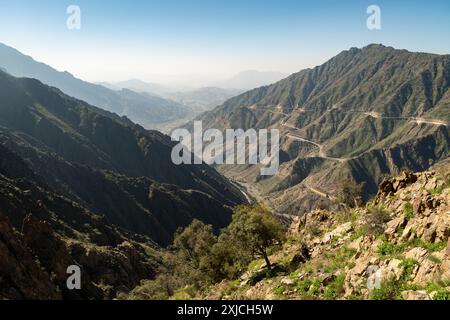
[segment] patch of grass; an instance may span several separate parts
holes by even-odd
[[[297,291],[304,293],[308,292],[312,284],[312,280],[308,278],[301,281],[299,281],[296,287]]]
[[[305,264],[302,269],[303,272],[307,273],[311,273],[313,272],[313,268],[311,264]]]
[[[436,252],[440,251],[446,247],[446,243],[442,241],[434,243],[425,241],[421,239],[417,238],[409,241],[396,244],[389,242],[384,234],[379,238],[383,241],[378,245],[378,253],[383,257],[391,257],[403,253],[406,249],[416,247],[420,247],[425,249],[431,252]]]
[[[426,190],[431,196],[435,196],[441,194],[443,192],[444,188],[444,186],[442,186],[432,189],[426,189]]]
[[[409,278],[410,278],[414,268],[419,263],[414,259],[406,259],[401,262],[400,266],[403,267],[403,271],[402,278],[405,280],[409,280]]]
[[[401,292],[405,290],[412,290],[417,289],[407,283],[410,279],[414,266],[418,264],[417,260],[411,259],[406,259],[401,262],[400,266],[404,269],[399,279],[392,277],[386,280],[381,283],[380,288],[375,288],[371,293],[370,298],[374,300],[402,300]]]
[[[274,294],[281,295],[285,292],[286,289],[285,288],[283,285],[279,285],[275,287],[274,287],[272,291]]]
[[[342,268],[344,268],[347,264],[349,259],[356,254],[357,251],[344,246],[335,252],[327,254],[326,255],[327,258],[330,259],[330,263],[329,263],[324,267],[324,271],[330,273]]]
[[[254,271],[259,269],[260,267],[264,262],[262,259],[256,259],[258,260],[253,260],[248,266],[248,270],[250,271]]]
[[[450,283],[450,279],[446,281],[432,282],[431,282],[426,285],[425,289],[428,293],[435,292],[437,293],[433,296],[433,300],[450,300],[450,292],[444,287],[447,287]]]
[[[439,289],[436,294],[433,296],[433,300],[450,300],[450,291],[449,291],[445,289]]]
[[[393,256],[401,253],[404,252],[407,247],[407,243],[396,244],[392,243],[387,240],[385,236],[381,237],[382,241],[378,246],[378,253],[382,256],[384,257]]]
[[[324,297],[329,300],[334,300],[338,298],[344,291],[344,288],[345,274],[341,274],[336,277],[336,279],[327,286],[324,291]]]
[[[447,243],[442,241],[433,243],[431,242],[424,241],[421,239],[413,239],[415,240],[411,240],[409,243],[411,246],[420,247],[432,252],[435,252],[440,251],[446,247],[447,245]]]
[[[335,218],[336,222],[339,224],[345,223],[348,222],[353,222],[357,221],[358,217],[358,213],[354,210],[346,210],[344,211],[340,211],[336,213]]]
[[[413,215],[413,207],[411,203],[410,202],[406,202],[404,206],[404,215],[406,220],[409,221],[412,219]]]
[[[365,228],[361,228],[359,229],[355,232],[351,234],[350,239],[352,241],[356,240],[357,239],[366,235],[366,231]]]
[[[386,280],[381,283],[380,288],[375,288],[371,293],[370,298],[373,300],[400,300],[401,298],[400,292],[399,289],[399,280],[395,279],[396,278],[392,278],[387,280]]]
[[[308,294],[309,297],[317,298],[319,296],[320,292],[321,284],[321,280],[317,278],[312,280],[312,283],[309,289]]]
[[[436,264],[440,264],[442,262],[439,258],[434,255],[430,255],[428,258],[428,260],[429,260],[434,263]]]

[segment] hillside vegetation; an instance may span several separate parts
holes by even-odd
[[[267,206],[282,214],[304,212],[314,209],[319,202],[326,202],[339,192],[342,180],[351,180],[357,183],[363,183],[363,197],[365,201],[377,193],[377,187],[385,175],[397,175],[401,170],[422,171],[449,157],[450,99],[450,56],[410,52],[374,44],[360,49],[352,48],[339,54],[320,66],[300,71],[274,84],[249,91],[229,100],[222,105],[198,118],[203,121],[204,128],[228,129],[279,128],[281,137],[280,172],[272,177],[261,177],[256,166],[219,166],[220,171],[243,185],[253,185],[247,190],[255,198],[264,201]]]
[[[177,272],[165,273],[163,279],[144,282],[127,296],[122,294],[121,298],[136,299],[168,298],[173,299],[378,299],[450,300],[450,174],[448,169],[438,172],[430,171],[416,174],[405,172],[395,178],[383,180],[376,197],[365,205],[335,212],[316,210],[295,219],[283,235],[279,233],[282,227],[280,223],[253,220],[258,227],[250,223],[243,225],[243,216],[249,218],[256,215],[263,219],[267,212],[261,207],[240,207],[235,211],[232,224],[222,232],[218,239],[213,237],[210,227],[196,222],[179,234],[170,253],[173,262],[183,266],[184,273]],[[271,241],[266,242],[267,258],[258,250],[252,251],[260,238],[269,235]],[[236,234],[236,225],[240,225],[244,232]],[[217,272],[218,265],[223,272]]]

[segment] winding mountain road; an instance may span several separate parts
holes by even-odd
[[[405,120],[417,123],[418,124],[425,124],[450,127],[450,124],[443,121],[432,119],[426,119],[419,117],[399,117],[383,116],[378,112],[372,111],[368,112],[358,111],[346,111],[343,113],[355,113],[362,114],[377,119],[401,120]],[[308,158],[319,157],[328,160],[339,162],[346,162],[358,158],[364,154],[364,153],[354,157],[348,158],[337,158],[328,156],[324,150],[325,146],[316,142],[288,132],[286,135],[287,138],[294,140],[312,144],[314,146],[318,149],[318,154],[308,156]],[[252,186],[246,183],[240,182],[239,183],[233,182],[237,187],[245,188],[244,194],[248,201],[254,198],[258,201],[264,204],[272,211],[276,212],[277,211],[265,202],[259,191]],[[263,107],[251,106],[250,109],[264,109],[273,114],[277,115],[281,115],[286,118],[280,122],[282,126],[292,130],[300,131],[301,129],[293,125],[287,123],[288,118],[290,115],[283,112],[281,107],[277,105],[276,109],[282,111],[274,111],[270,109],[274,107]],[[333,201],[336,198],[311,186],[304,180],[304,186],[312,192],[320,196]],[[329,111],[340,108],[336,105],[334,105]],[[299,110],[303,113],[309,111],[304,109]]]
[[[450,126],[449,124],[443,121],[432,119],[426,119],[419,117],[397,117],[383,116],[379,113],[374,111],[369,112],[355,111],[347,111],[346,113],[359,113],[377,119],[405,120],[413,121],[418,124],[425,124],[441,126]],[[329,157],[324,150],[325,146],[318,143],[299,136],[288,133],[286,136],[287,138],[308,143],[312,144],[319,149],[318,156],[308,156],[311,157],[318,157],[332,161],[345,162],[355,159],[359,158],[362,154],[361,155],[349,158],[343,158]],[[281,125],[290,129],[297,130],[301,130],[301,129],[287,123],[287,119],[284,119],[281,123]],[[270,113],[277,114],[281,114],[287,118],[289,115],[285,113],[281,112],[273,111],[269,110]],[[338,108],[334,105],[331,110]]]

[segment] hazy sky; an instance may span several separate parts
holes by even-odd
[[[73,0],[69,1],[53,0],[0,0],[0,41],[60,70],[66,70],[85,80],[94,81],[116,81],[135,78],[151,81],[157,80],[156,75],[195,75],[212,79],[250,69],[290,73],[320,64],[341,51],[355,46],[360,47],[375,42],[416,51],[439,53],[450,53],[450,1],[377,0],[315,1],[287,0],[117,0]],[[371,31],[366,28],[367,7],[372,4],[380,5],[382,17],[382,30]],[[81,9],[81,30],[69,31],[66,27],[66,7],[76,3]]]

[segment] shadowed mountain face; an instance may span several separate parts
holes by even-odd
[[[362,49],[353,48],[338,55],[319,67],[302,71],[272,85],[252,90],[229,100],[213,111],[201,116],[204,128],[279,128],[281,132],[281,158],[283,163],[277,176],[264,179],[258,176],[259,169],[254,167],[234,166],[224,166],[220,168],[222,172],[244,183],[255,183],[252,189],[255,196],[264,198],[269,206],[279,212],[296,214],[304,212],[317,204],[321,199],[327,203],[339,190],[340,181],[347,179],[365,183],[364,192],[365,196],[373,195],[383,175],[397,173],[401,168],[420,172],[449,156],[450,90],[450,55],[441,56],[423,53],[413,53],[379,45],[371,45]]]
[[[34,79],[19,79],[0,72],[0,144],[2,152],[12,156],[2,158],[2,175],[7,179],[25,179],[39,188],[75,202],[78,206],[105,218],[113,225],[129,232],[149,237],[162,246],[169,243],[178,227],[188,225],[195,217],[211,224],[218,230],[229,222],[232,206],[245,201],[241,193],[216,171],[205,165],[193,166],[176,166],[171,161],[170,155],[173,144],[168,137],[157,132],[145,130],[127,120],[67,96],[57,89],[46,86]],[[24,211],[20,214],[3,200],[0,209],[15,217],[13,221],[17,227],[28,212]],[[64,213],[55,208],[55,215],[65,223],[70,224],[64,217]]]
[[[0,67],[4,69],[13,76],[34,78],[39,80],[48,85],[53,86],[58,88],[67,94],[114,113],[127,116],[134,121],[148,128],[153,128],[163,122],[173,121],[185,117],[190,114],[191,110],[187,107],[176,102],[155,96],[134,92],[130,90],[112,90],[103,86],[89,83],[76,78],[68,72],[60,72],[42,63],[37,62],[30,57],[22,54],[16,50],[0,43]]]

